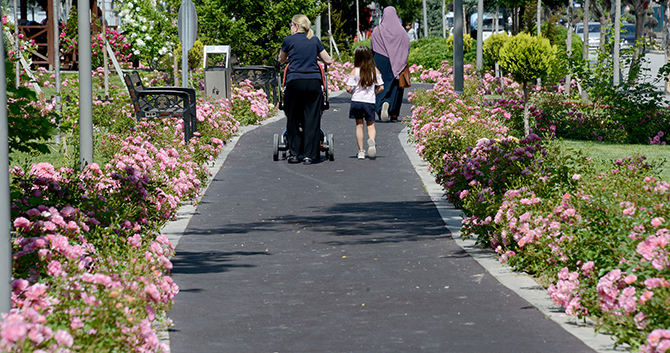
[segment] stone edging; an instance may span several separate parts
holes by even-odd
[[[586,323],[576,318],[566,315],[561,307],[554,304],[544,288],[528,275],[524,273],[512,272],[510,267],[500,264],[494,251],[483,248],[475,244],[475,240],[462,238],[460,233],[462,213],[446,200],[442,187],[438,185],[428,170],[429,164],[418,155],[414,146],[408,143],[409,134],[407,126],[399,133],[398,137],[417,174],[421,179],[427,192],[440,214],[447,228],[458,245],[477,261],[484,269],[496,278],[502,284],[516,293],[558,324],[567,331],[582,341],[591,348],[600,353],[628,352],[628,347],[621,346],[616,349],[613,348],[614,342],[612,336],[594,332],[595,323],[588,319]]]

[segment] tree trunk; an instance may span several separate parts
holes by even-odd
[[[664,19],[663,24],[663,31],[664,47],[666,55],[665,57],[666,61],[666,65],[668,62],[668,58],[670,58],[670,44],[669,46],[670,40],[670,0],[668,0],[665,5]],[[665,88],[665,95],[670,94],[670,80],[666,81]]]
[[[644,7],[644,0],[635,0],[631,2],[635,9],[636,24],[635,33],[635,41],[636,45],[629,71],[628,84],[633,85],[637,83],[638,77],[641,67],[641,60],[644,55],[645,46],[641,44],[638,46],[638,41],[644,41],[644,26],[647,16]]]
[[[525,82],[523,83],[524,99],[524,132],[526,137],[530,134],[529,119],[529,95],[530,87],[529,83]]]
[[[568,8],[568,26],[567,33],[566,46],[567,56],[570,58],[572,55],[572,29],[573,7],[573,2],[570,0]],[[566,95],[570,96],[571,92],[571,82],[572,78],[568,70],[568,74],[566,75],[565,90]]]
[[[588,51],[589,47],[588,45],[589,29],[588,24],[590,17],[590,0],[585,0],[584,4],[583,13],[583,59],[588,61],[589,55]]]
[[[590,0],[585,0],[584,8],[583,25],[583,58],[586,62],[590,69],[589,54],[589,50],[588,39],[589,35],[588,28],[588,24],[590,17]],[[587,104],[588,101],[588,94],[585,88],[582,92],[582,101]]]
[[[599,50],[604,51],[606,28],[607,24],[610,22],[606,16],[603,10],[601,4],[597,1],[592,2],[592,8],[596,17],[598,18],[600,25],[600,31]]]

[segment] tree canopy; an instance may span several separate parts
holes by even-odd
[[[279,51],[283,38],[290,34],[289,25],[292,17],[297,14],[304,14],[313,21],[327,7],[322,1],[320,6],[316,0],[286,0],[277,2],[270,0],[239,0],[234,2],[223,0],[201,0],[196,3],[200,39],[206,45],[230,45],[233,53],[237,55],[242,65],[250,65],[271,64]]]

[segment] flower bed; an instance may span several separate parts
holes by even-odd
[[[12,310],[5,314],[0,327],[0,349],[13,352],[116,351],[167,351],[168,347],[157,339],[156,331],[170,324],[164,313],[171,307],[178,289],[169,276],[172,265],[169,259],[174,253],[173,245],[158,230],[172,217],[183,202],[195,202],[210,176],[205,163],[216,157],[239,127],[238,117],[256,116],[253,122],[264,119],[273,113],[263,92],[253,91],[249,85],[242,85],[230,101],[207,101],[201,98],[197,104],[198,131],[187,146],[184,142],[182,120],[167,118],[135,123],[129,100],[123,96],[96,104],[98,153],[109,160],[103,165],[92,163],[81,171],[64,168],[57,169],[48,163],[35,164],[28,170],[12,168],[13,269]],[[73,131],[76,119],[67,116]],[[54,109],[45,104],[41,109]]]
[[[444,187],[446,198],[462,209],[464,216],[461,232],[465,237],[476,237],[479,244],[493,248],[499,255],[499,259],[515,269],[533,274],[546,286],[553,302],[564,307],[568,315],[594,318],[600,330],[615,335],[618,344],[627,344],[644,352],[670,352],[670,316],[667,308],[670,301],[670,259],[668,249],[670,241],[670,215],[668,209],[670,184],[655,177],[654,169],[640,156],[617,160],[605,169],[576,152],[567,150],[557,141],[549,139],[553,130],[544,138],[534,134],[519,139],[514,115],[523,107],[509,82],[505,82],[506,99],[486,99],[485,94],[500,89],[494,79],[486,78],[481,86],[466,67],[465,94],[454,95],[449,68],[429,72],[424,78],[436,81],[434,89],[409,96],[415,105],[411,122],[411,135],[419,154],[428,161],[437,182]],[[546,115],[536,115],[549,120],[564,113],[566,122],[578,113],[579,103],[566,102],[558,113],[540,109]],[[557,107],[560,98],[545,92]]]

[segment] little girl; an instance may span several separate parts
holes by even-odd
[[[375,94],[384,90],[383,79],[380,72],[376,67],[373,58],[373,53],[368,46],[363,45],[356,48],[354,52],[354,64],[355,68],[349,77],[346,85],[346,89],[352,96],[349,117],[356,120],[356,137],[359,150],[357,157],[359,159],[365,159],[365,152],[363,143],[364,133],[364,121],[366,122],[368,133],[368,155],[371,159],[376,157],[376,147],[375,142],[376,132],[374,124],[376,115],[375,108]]]

